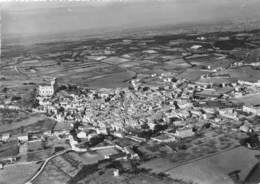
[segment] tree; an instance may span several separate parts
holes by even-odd
[[[1,90],[5,93],[8,91],[8,88],[6,87]]]

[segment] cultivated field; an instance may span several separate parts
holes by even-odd
[[[142,167],[152,169],[152,172],[158,173],[163,172],[167,174],[172,178],[181,179],[185,181],[194,181],[195,183],[210,184],[217,184],[221,183],[226,184],[233,184],[232,180],[228,176],[229,173],[235,170],[241,170],[240,176],[242,180],[248,175],[250,171],[257,162],[255,155],[260,153],[259,151],[252,151],[247,149],[243,147],[236,148],[221,152],[210,156],[184,163],[181,165],[177,165],[168,161],[167,159],[158,158],[150,161],[146,163],[144,163]]]
[[[40,166],[40,164],[30,163],[26,164],[16,165],[10,165],[4,168],[4,170],[1,170],[0,173],[0,184],[24,184],[37,170]]]
[[[241,102],[246,104],[247,105],[260,105],[260,94],[258,93],[259,94],[248,95],[236,98],[233,99],[233,101],[237,102]]]

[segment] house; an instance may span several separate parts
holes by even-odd
[[[116,137],[123,138],[124,137],[124,133],[122,132],[116,132],[118,131],[114,132],[113,131],[113,135]]]
[[[22,142],[27,142],[28,140],[28,135],[23,135],[25,136],[18,136],[17,139]]]
[[[9,140],[10,136],[10,134],[8,133],[4,133],[6,134],[2,134],[1,139],[1,141],[5,142]]]
[[[89,137],[87,136],[86,132],[82,131],[78,133],[77,136],[77,137],[81,139],[85,139]]]
[[[177,104],[180,109],[190,108],[194,105],[193,104],[188,102],[189,101],[183,100],[179,100],[181,101],[177,101]]]
[[[250,82],[246,81],[238,80],[238,84],[242,85],[246,85],[251,86],[260,87],[260,80],[259,80],[256,82]]]
[[[174,121],[173,125],[174,124],[176,126],[177,126],[181,127],[186,125],[186,122],[184,121]]]
[[[202,116],[202,112],[199,110],[190,110],[191,114],[195,116],[199,116],[198,117]]]
[[[219,112],[220,115],[226,118],[232,119],[238,121],[236,120],[240,120],[237,118],[237,113],[233,110],[235,109],[229,108],[227,109],[220,109]]]
[[[116,178],[117,177],[119,176],[119,169],[115,169],[113,172],[113,174]]]
[[[250,106],[244,105],[242,108],[243,111],[248,113],[252,113],[252,114],[260,116],[260,107],[258,106]]]
[[[4,163],[0,162],[0,169],[4,169]]]
[[[191,49],[196,50],[202,47],[201,45],[194,45],[190,47]]]
[[[244,124],[245,125],[240,126],[239,130],[242,132],[248,133],[250,131],[250,127],[249,126]]]
[[[175,136],[180,138],[184,138],[193,136],[194,134],[193,130],[190,128],[188,129],[176,130]]]
[[[108,130],[105,128],[97,128],[96,130],[97,134],[101,134],[108,135]]]
[[[150,138],[153,140],[160,143],[174,142],[176,140],[175,137],[165,134],[161,134],[163,135],[160,135],[156,137]]]

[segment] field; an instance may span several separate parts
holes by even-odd
[[[96,163],[101,160],[105,158],[105,155],[110,155],[118,153],[118,151],[112,148],[111,149],[101,150],[96,151],[91,153],[88,152],[81,154],[78,155],[81,157],[82,161],[82,163],[87,164],[91,164]]]
[[[173,178],[184,179],[185,181],[190,180],[203,184],[215,184],[222,183],[224,184],[233,183],[230,178],[227,177],[228,174],[236,170],[240,170],[240,177],[242,182],[257,162],[257,159],[255,158],[255,154],[259,154],[259,151],[251,151],[243,147],[239,147],[229,151],[218,154],[214,156],[181,166],[173,169],[166,172],[168,174]]]
[[[195,65],[201,67],[207,68],[209,65],[212,69],[220,67],[224,68],[228,68],[233,61],[230,59],[228,59],[222,58],[218,56],[213,54],[208,54],[210,55],[203,55],[193,58],[195,57],[186,58],[187,62],[192,63],[190,64]]]
[[[254,95],[249,95],[241,97],[235,98],[232,100],[235,102],[241,102],[246,104],[247,105],[254,105],[252,106],[256,105],[260,105],[260,94],[252,94]]]
[[[97,38],[74,41],[44,43],[32,45],[7,45],[3,44],[1,61],[0,66],[1,73],[0,78],[0,102],[4,102],[16,96],[21,100],[11,102],[23,107],[31,107],[33,96],[38,85],[46,82],[46,77],[56,77],[59,83],[64,83],[68,85],[77,85],[89,88],[105,88],[128,87],[130,80],[140,73],[152,73],[171,72],[179,74],[178,78],[184,78],[193,81],[199,80],[201,75],[209,72],[204,69],[210,66],[213,68],[221,67],[225,69],[217,73],[230,74],[230,79],[211,79],[201,82],[211,82],[215,83],[230,82],[238,80],[244,80],[255,81],[260,79],[260,72],[253,68],[248,67],[238,68],[229,68],[230,64],[245,57],[249,51],[247,45],[258,42],[257,37],[260,31],[256,31],[249,40],[239,40],[235,39],[235,33],[226,32],[197,35],[182,34],[174,35],[161,35],[145,37],[133,34],[133,38],[121,37],[101,39]],[[223,42],[218,40],[218,37],[223,35],[234,38]],[[257,55],[258,51],[256,50],[250,54],[254,59]],[[198,39],[197,36],[204,36],[208,38],[203,41]],[[192,49],[193,44],[202,46],[198,49]],[[223,49],[228,48],[225,50],[219,50],[212,46],[217,45]],[[240,54],[239,59],[236,53],[237,49]]]
[[[176,142],[164,143],[160,144],[150,143],[141,147],[142,148],[138,150],[148,158],[157,157],[154,159],[152,159],[146,163],[142,164],[146,167],[147,164],[156,162],[162,158],[165,160],[165,166],[169,165],[169,167],[176,167],[183,164],[183,163],[198,159],[212,155],[216,154],[223,151],[236,147],[239,145],[237,134],[233,134],[224,132],[217,130],[205,131],[201,136],[194,138],[195,137],[186,138],[182,140],[177,143]],[[159,169],[158,172],[160,171],[159,167],[155,167],[155,170]],[[231,125],[229,121],[230,127]]]
[[[107,169],[107,170],[96,172],[88,176],[84,179],[77,183],[84,184],[90,183],[93,184],[105,184],[103,183],[110,184],[142,184],[140,183],[147,184],[186,184],[183,182],[175,181],[169,178],[161,178],[157,176],[157,177],[153,175],[149,174],[143,173],[132,174],[124,173],[117,177],[114,177],[113,174],[114,169]]]
[[[151,168],[153,173],[154,172],[158,173],[162,172],[167,174],[171,177],[177,179],[182,179],[185,181],[192,181],[203,184],[216,184],[221,183],[226,184],[233,183],[231,179],[228,176],[229,173],[235,170],[241,170],[240,176],[242,180],[248,175],[250,171],[257,162],[256,157],[255,159],[255,154],[259,154],[259,151],[251,151],[247,149],[242,147],[238,147],[233,149],[221,152],[212,156],[207,157],[189,162],[183,164],[178,166],[170,162],[166,159],[159,158],[148,162],[143,164],[143,168]]]
[[[15,165],[10,165],[4,168],[4,170],[1,170],[0,173],[0,184],[22,184],[26,182],[37,170],[40,166],[40,164],[36,164],[32,163],[31,164]]]
[[[4,158],[14,157],[19,153],[19,149],[18,142],[16,141],[12,141],[10,142],[4,143],[0,143],[0,160],[2,160]]]
[[[100,184],[138,184],[142,183],[157,184],[188,184],[188,183],[178,180],[173,179],[162,174],[155,174],[151,173],[147,170],[140,170],[133,167],[133,163],[132,163],[128,161],[124,161],[114,162],[107,161],[98,164],[85,166],[82,169],[76,177],[72,178],[69,182],[69,184],[83,184],[87,183]],[[115,169],[119,169],[119,176],[115,176],[113,175],[113,171],[115,171]]]
[[[192,81],[196,81],[200,79],[201,75],[210,73],[210,72],[203,70],[188,69],[184,71],[184,72],[177,76],[179,77],[177,78],[190,80]]]
[[[9,125],[14,123],[20,121],[29,117],[29,113],[22,111],[12,110],[4,109],[0,109],[0,117],[1,121],[0,128],[2,128],[6,126],[10,126]]]
[[[53,162],[49,162],[51,163],[48,163],[45,169],[41,174],[41,175],[37,177],[37,178],[34,182],[34,184],[51,184],[49,183],[56,184],[63,184],[67,182],[71,179],[70,176],[69,176],[65,174],[58,168],[57,168]]]
[[[67,182],[77,175],[80,170],[82,169],[83,165],[88,165],[96,163],[100,160],[104,158],[99,155],[94,153],[95,154],[90,154],[86,153],[79,155],[78,153],[72,152],[68,152],[51,160],[51,162],[49,162],[44,170],[37,179],[36,178],[35,184],[44,184],[50,182],[57,184],[63,184]]]
[[[3,133],[11,133],[12,135],[21,134],[32,131],[43,131],[50,130],[55,126],[56,122],[53,120],[46,117],[45,115],[41,114],[33,114],[29,117],[23,118],[23,120],[15,121],[9,124],[2,124],[0,127],[1,128],[0,132]]]
[[[233,69],[229,69],[218,72],[218,74],[229,74],[231,78],[235,78],[234,79],[247,81],[254,82],[258,81],[260,78],[260,71],[258,70],[256,70],[250,67],[244,66],[246,67],[241,67]]]

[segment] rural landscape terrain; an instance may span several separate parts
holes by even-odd
[[[251,31],[227,31],[204,33],[189,33],[154,35],[128,35],[113,37],[103,37],[69,41],[58,41],[20,45],[2,43],[0,71],[0,184],[101,184],[105,183],[118,184],[225,184],[256,184],[260,182],[260,32],[256,29]]]

